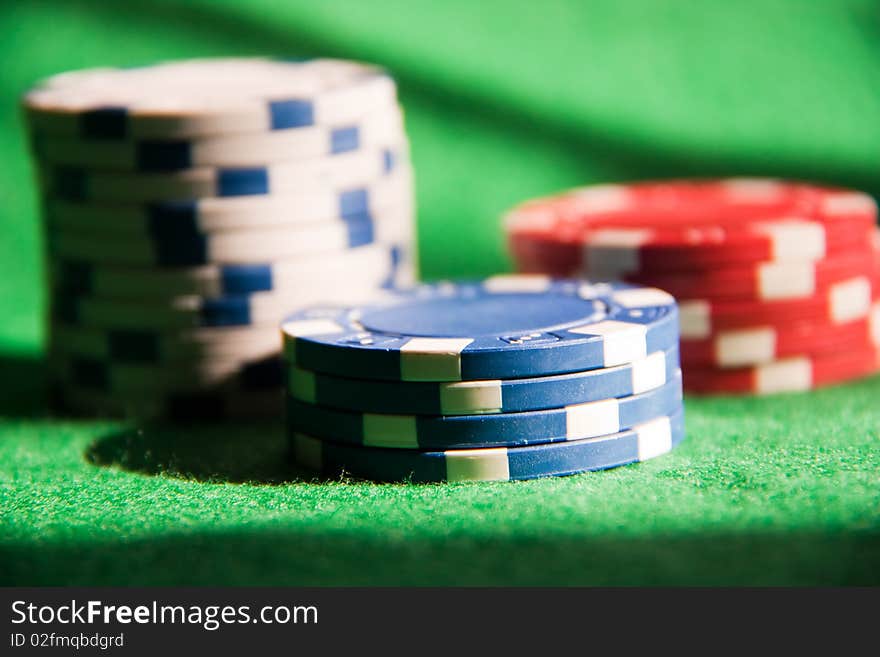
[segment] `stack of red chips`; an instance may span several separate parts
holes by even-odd
[[[678,298],[681,315],[681,356],[686,390],[710,393],[767,393],[803,390],[865,376],[878,370],[880,308],[873,305],[878,292],[875,201],[862,192],[767,179],[727,179],[706,181],[674,181],[584,187],[550,197],[528,201],[513,209],[505,220],[510,250],[519,271],[564,276],[578,275],[594,280],[623,280],[664,289]]]

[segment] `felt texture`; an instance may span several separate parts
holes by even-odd
[[[877,584],[880,576],[879,378],[811,393],[761,399],[687,398],[688,440],[672,454],[641,465],[569,478],[512,483],[419,486],[321,480],[285,467],[280,425],[271,423],[153,429],[120,422],[49,418],[45,412],[43,346],[43,266],[35,187],[16,101],[37,78],[63,70],[98,65],[138,65],[161,59],[228,54],[355,57],[385,64],[399,80],[417,175],[421,269],[424,278],[482,275],[509,269],[498,220],[504,209],[524,198],[583,183],[690,175],[778,175],[880,190],[880,6],[870,1],[747,0],[739,3],[629,0],[521,2],[408,1],[236,2],[225,0],[125,2],[37,0],[5,4],[0,16],[5,73],[0,80],[0,416],[0,584],[429,584],[446,585],[557,584]]]

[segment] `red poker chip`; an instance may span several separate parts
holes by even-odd
[[[877,372],[880,364],[880,355],[873,344],[852,345],[851,349],[841,353],[796,356],[757,366],[725,370],[688,367],[683,370],[684,389],[691,393],[714,394],[749,394],[762,395],[789,392],[800,392],[868,376]]]
[[[870,320],[866,318],[837,325],[803,322],[778,327],[770,325],[741,329],[720,331],[706,339],[682,339],[680,346],[681,363],[685,367],[715,367],[727,369],[762,364],[797,355],[813,355],[849,349],[853,345],[870,344],[872,336],[872,324]]]
[[[714,181],[680,181],[587,187],[524,203],[507,214],[506,229],[512,253],[521,266],[536,267],[557,275],[633,273],[682,270],[767,261],[813,261],[857,247],[876,223],[876,205],[869,195],[854,191],[770,180],[731,179]]]
[[[833,284],[813,297],[802,299],[769,301],[715,300],[695,298],[678,299],[681,322],[681,334],[683,339],[696,339],[708,337],[720,331],[768,325],[785,326],[798,322],[808,322],[835,325],[866,317],[870,309],[872,299],[876,299],[880,290],[880,285],[865,276],[857,276]]]
[[[550,238],[521,235],[508,235],[508,245],[519,270],[526,273],[544,272],[559,277],[577,276],[627,279],[628,275],[677,274],[698,274],[720,268],[755,266],[772,260],[758,258],[743,260],[715,257],[710,250],[685,254],[670,252],[662,257],[662,262],[649,264],[643,261],[638,254],[627,254],[622,251],[604,256],[595,262],[589,258],[598,251],[579,243],[563,242]],[[863,226],[826,243],[826,256],[834,257],[864,250],[866,242],[870,240],[873,229]],[[825,257],[805,257],[799,260],[777,260],[781,262],[817,262]]]
[[[812,263],[774,262],[762,263],[755,266],[718,269],[690,275],[657,274],[625,275],[622,280],[643,285],[647,284],[665,290],[679,299],[701,298],[710,300],[771,301],[776,300],[811,299],[828,290],[831,286],[859,276],[873,278],[875,257],[871,249],[863,248],[857,253]]]

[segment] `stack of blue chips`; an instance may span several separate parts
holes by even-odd
[[[643,461],[666,453],[684,438],[677,303],[661,290],[626,284],[552,279],[543,276],[506,275],[475,281],[434,283],[388,294],[379,302],[351,306],[327,305],[311,307],[291,314],[282,325],[287,385],[287,425],[293,458],[300,466],[332,475],[343,473],[374,480],[414,482],[512,480],[573,474]]]

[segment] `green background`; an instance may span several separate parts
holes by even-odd
[[[584,476],[509,484],[429,486],[382,485],[302,479],[279,466],[283,448],[278,425],[246,425],[173,431],[143,430],[122,423],[51,419],[43,411],[41,250],[32,178],[17,107],[17,97],[38,78],[63,70],[98,65],[134,65],[167,58],[225,54],[322,55],[362,58],[387,65],[399,80],[417,173],[422,274],[428,278],[478,275],[508,269],[497,217],[520,199],[585,182],[688,175],[778,175],[841,183],[880,193],[880,7],[876,2],[771,0],[733,2],[640,0],[513,2],[451,0],[279,2],[133,0],[124,3],[26,0],[0,3],[0,231],[0,584],[847,584],[880,582],[880,451],[877,444],[879,378],[813,393],[760,399],[687,399],[689,440],[674,454],[642,465]]]

